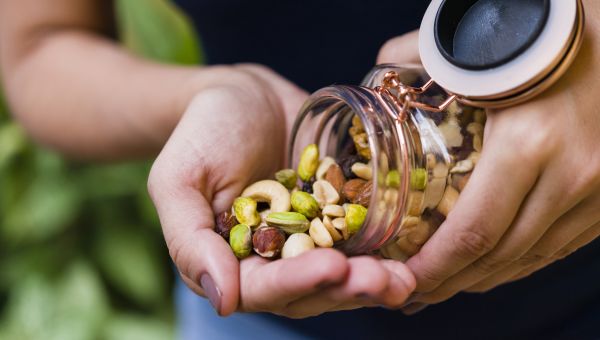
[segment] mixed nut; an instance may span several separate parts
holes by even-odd
[[[404,169],[386,169],[385,175],[374,176],[368,135],[360,118],[354,114],[348,134],[351,138],[349,151],[337,160],[330,157],[320,158],[319,147],[314,144],[307,146],[301,154],[297,169],[285,169],[275,173],[275,180],[263,180],[248,186],[234,202],[231,210],[218,214],[214,230],[227,239],[235,255],[242,260],[253,252],[267,259],[294,257],[316,247],[330,248],[354,235],[363,228],[371,202],[372,196],[376,197],[373,206],[380,209],[382,201],[397,204],[399,196],[406,194],[403,216],[397,237],[378,251],[382,256],[403,261],[416,254],[442,223],[451,210],[468,181],[478,161],[483,145],[483,138],[486,116],[483,110],[453,105],[442,113],[415,112],[420,116],[419,130],[428,129],[417,134],[420,141],[414,151],[416,161],[408,167],[408,176],[403,175]],[[423,142],[427,133],[437,136],[440,141],[437,149]],[[373,196],[374,180],[379,180],[383,192]]]
[[[247,257],[253,252],[260,256],[269,259],[294,257],[316,247],[331,248],[338,242],[346,240],[360,230],[366,218],[372,189],[371,176],[371,166],[366,164],[366,160],[360,157],[352,156],[352,160],[344,159],[338,162],[329,156],[319,160],[319,150],[317,145],[311,144],[304,149],[296,171],[292,169],[285,169],[275,173],[275,180],[263,180],[255,183],[246,188],[239,197],[234,200],[231,211],[226,211],[216,216],[215,231],[228,240],[234,254],[240,259]]]
[[[411,169],[406,212],[397,239],[392,243],[381,249],[381,254],[386,257],[403,261],[416,254],[444,221],[454,206],[460,194],[465,187],[479,159],[483,144],[484,128],[486,121],[486,114],[484,110],[452,104],[445,112],[439,113],[421,112],[422,116],[435,135],[443,137],[443,145],[438,152],[423,150],[423,159],[419,166]]]

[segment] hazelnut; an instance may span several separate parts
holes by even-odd
[[[280,254],[286,240],[284,232],[279,229],[275,227],[260,227],[254,234],[252,239],[254,251],[259,255],[264,258],[276,258]]]
[[[230,211],[226,211],[217,215],[215,222],[215,226],[214,231],[226,239],[229,239],[231,229],[238,224],[238,222],[234,215]]]

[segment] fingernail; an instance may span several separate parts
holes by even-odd
[[[411,316],[416,314],[422,311],[428,307],[429,306],[428,304],[420,303],[413,303],[409,305],[403,308],[402,307],[402,312],[407,315]]]
[[[217,314],[221,315],[221,302],[222,294],[219,288],[215,284],[212,278],[209,274],[206,273],[202,275],[200,280],[201,286],[209,300],[211,304],[217,313]]]

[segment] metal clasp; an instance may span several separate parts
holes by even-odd
[[[448,97],[444,102],[437,106],[424,103],[418,101],[418,97],[428,91],[436,82],[431,78],[427,83],[420,87],[413,87],[402,83],[398,74],[394,71],[390,71],[385,74],[381,85],[375,88],[375,91],[380,95],[386,94],[399,108],[397,118],[401,123],[406,121],[407,117],[407,112],[412,108],[422,109],[423,110],[433,112],[441,112],[446,110],[451,103],[459,99],[457,95],[447,92]],[[398,93],[393,95],[392,91]]]

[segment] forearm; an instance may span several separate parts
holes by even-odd
[[[87,158],[116,158],[147,155],[156,152],[164,142],[194,94],[213,82],[211,78],[224,71],[212,71],[154,64],[129,55],[112,42],[91,32],[72,30],[61,30],[46,35],[16,61],[3,57],[3,72],[5,76],[7,96],[15,115],[38,141],[72,155]]]

